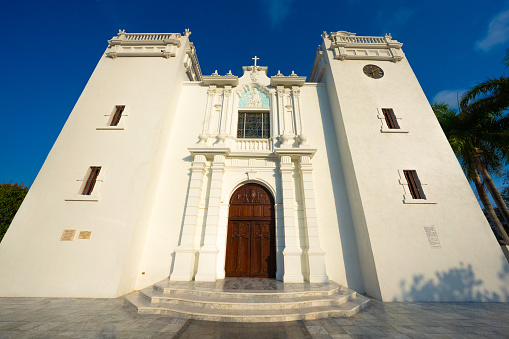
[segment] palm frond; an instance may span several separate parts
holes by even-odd
[[[481,108],[486,112],[498,113],[501,111],[506,110],[509,106],[509,77],[502,76],[499,78],[489,79],[475,86],[463,95],[460,104],[460,108],[463,110],[476,110]]]

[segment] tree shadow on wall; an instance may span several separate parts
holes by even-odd
[[[500,288],[497,292],[490,291],[483,289],[484,281],[476,277],[471,265],[465,265],[462,261],[458,267],[447,270],[449,271],[436,272],[434,279],[425,280],[424,275],[415,275],[410,285],[404,280],[400,281],[401,294],[401,298],[396,298],[392,301],[399,301],[403,300],[408,301],[468,301],[491,302],[501,302],[509,300],[509,265],[502,261],[502,270],[493,278],[499,280]]]

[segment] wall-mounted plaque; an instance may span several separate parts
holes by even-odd
[[[434,226],[425,226],[424,229],[429,243],[431,248],[440,249],[441,247],[440,241],[439,240],[438,235]]]
[[[90,239],[92,231],[80,231],[79,234],[78,239]]]
[[[61,241],[73,241],[74,237],[76,233],[76,230],[71,230],[65,229],[67,230],[64,230],[61,236],[60,242]]]

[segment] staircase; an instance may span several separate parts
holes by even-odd
[[[210,321],[229,322],[276,322],[317,319],[328,317],[349,317],[368,305],[369,299],[332,281],[328,284],[312,284],[308,283],[294,284],[284,283],[270,279],[234,278],[228,278],[217,282],[171,282],[167,279],[133,294],[126,296],[126,302],[132,306],[141,314],[158,314],[182,318]]]

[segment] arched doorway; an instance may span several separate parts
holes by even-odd
[[[276,268],[275,225],[274,200],[269,191],[261,185],[250,183],[238,188],[232,196],[230,202],[226,254],[225,269],[227,277],[262,277],[275,278]]]

